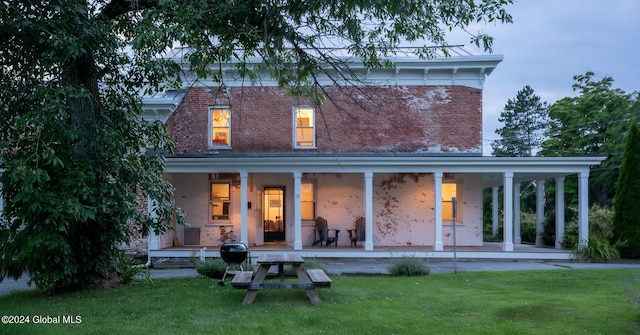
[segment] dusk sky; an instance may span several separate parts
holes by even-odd
[[[527,85],[531,86],[537,95],[550,104],[565,97],[578,95],[570,87],[575,83],[572,77],[592,70],[598,79],[610,75],[614,80],[614,86],[627,92],[640,91],[640,1],[634,0],[522,0],[511,5],[507,11],[513,15],[513,24],[479,26],[473,27],[472,32],[480,29],[494,37],[493,53],[503,55],[504,59],[485,81],[484,100],[484,129],[483,133],[484,155],[491,154],[490,143],[497,138],[494,130],[502,126],[497,120],[508,99],[514,99],[517,92]],[[449,39],[449,43],[469,45],[469,38],[463,34],[455,34]]]

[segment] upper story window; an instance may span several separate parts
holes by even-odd
[[[209,140],[210,138],[209,147],[212,148],[231,148],[231,128],[230,107],[226,106],[210,107],[209,114],[210,125],[209,132]]]
[[[294,136],[294,148],[315,148],[315,112],[313,108],[309,106],[296,106],[294,109],[294,127],[295,131]]]

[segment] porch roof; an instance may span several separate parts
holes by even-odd
[[[221,154],[179,155],[167,157],[166,173],[217,173],[224,172],[269,173],[362,173],[366,172],[379,173],[481,173],[484,187],[502,186],[504,173],[513,173],[514,183],[532,180],[540,180],[582,173],[588,173],[591,167],[599,165],[607,157],[508,157],[428,155],[401,153],[375,154],[367,153],[363,154]]]

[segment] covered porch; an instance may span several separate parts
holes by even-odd
[[[169,158],[167,162],[167,174],[208,174],[222,172],[232,172],[238,175],[237,187],[239,214],[237,220],[225,226],[237,232],[236,240],[247,245],[254,255],[276,251],[295,252],[305,257],[332,258],[384,258],[408,256],[430,258],[451,258],[455,255],[460,258],[513,259],[571,259],[571,253],[557,245],[553,248],[520,244],[518,183],[526,181],[554,179],[556,183],[556,221],[557,241],[561,241],[564,228],[564,178],[569,175],[579,175],[579,240],[586,244],[588,240],[588,179],[590,167],[601,163],[602,157],[480,157],[393,155],[327,156],[306,155],[292,156],[229,156],[211,155],[207,156]],[[358,178],[361,190],[354,197],[360,199],[356,214],[365,218],[365,240],[358,243],[358,247],[348,247],[343,244],[336,247],[313,247],[308,240],[314,224],[302,219],[303,206],[301,200],[303,177],[309,174],[349,174]],[[431,200],[419,209],[430,224],[418,233],[424,237],[419,245],[408,243],[400,245],[390,243],[379,235],[380,220],[379,207],[374,209],[374,201],[380,201],[373,189],[380,186],[373,181],[382,174],[419,174],[429,181],[430,189],[422,195]],[[462,176],[468,193],[481,192],[483,188],[493,188],[494,225],[497,221],[498,206],[496,192],[499,186],[505,188],[502,206],[503,241],[496,243],[483,242],[481,232],[474,242],[456,243],[452,237],[453,224],[443,219],[443,183],[452,176]],[[290,227],[286,239],[278,243],[258,243],[249,222],[254,209],[249,194],[253,184],[249,180],[260,174],[275,174],[291,183],[290,204],[287,221]],[[190,257],[203,251],[207,257],[216,257],[219,247],[213,242],[181,247],[166,243],[162,236],[151,235],[149,239],[149,257]],[[465,213],[475,213],[483,207],[468,196],[459,203]],[[470,226],[481,224],[476,215],[458,228],[460,234],[470,234]],[[348,241],[347,232],[343,230],[341,238]],[[542,220],[542,206],[538,214]],[[459,235],[459,241],[464,240],[464,235]]]

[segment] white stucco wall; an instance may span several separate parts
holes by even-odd
[[[373,246],[432,246],[434,242],[434,205],[433,201],[434,187],[433,174],[376,174],[373,180]],[[350,246],[347,230],[354,228],[356,218],[364,215],[364,175],[359,173],[330,173],[326,174],[304,174],[304,179],[315,180],[317,186],[316,195],[316,215],[328,219],[329,228],[340,230],[339,246]],[[223,237],[234,236],[239,240],[241,224],[240,209],[240,188],[231,188],[232,201],[230,222],[212,223],[208,221],[209,189],[208,174],[174,174],[173,179],[176,203],[186,212],[186,221],[194,228],[201,228],[200,245],[215,246],[225,243]],[[248,211],[248,236],[250,245],[262,245],[261,233],[262,207],[261,191],[267,186],[284,186],[286,202],[285,208],[286,244],[293,244],[294,225],[293,218],[293,174],[249,174],[248,200],[253,204]],[[459,183],[461,214],[461,221],[456,226],[457,246],[482,246],[482,200],[481,177],[476,174],[457,174],[451,177]],[[313,241],[314,221],[302,221],[302,246],[309,246]],[[443,241],[446,246],[453,245],[452,226],[447,222],[443,223]],[[178,227],[176,234],[182,240],[182,228]]]

